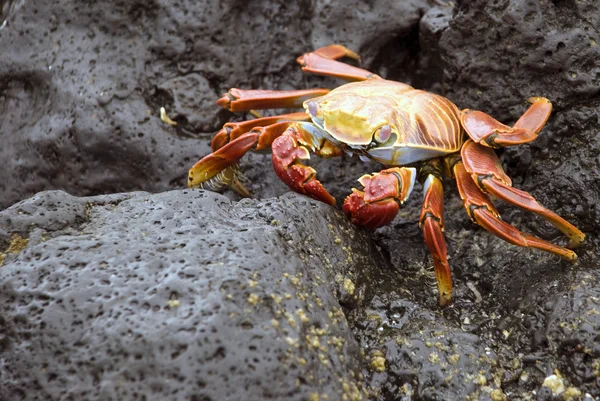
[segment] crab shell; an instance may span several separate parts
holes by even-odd
[[[397,166],[404,165],[459,151],[464,141],[457,107],[450,101],[440,96],[413,88],[406,84],[381,79],[345,84],[323,96],[304,101],[303,106],[315,124],[330,136],[328,140],[352,153],[357,152],[383,164]]]

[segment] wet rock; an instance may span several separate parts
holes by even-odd
[[[99,400],[148,399],[244,399],[305,400],[311,397],[363,397],[367,389],[361,380],[362,356],[340,306],[333,295],[335,276],[354,269],[356,264],[370,265],[367,242],[353,240],[357,235],[342,215],[327,206],[293,194],[276,200],[232,202],[218,194],[194,190],[159,194],[135,193],[77,199],[63,192],[47,192],[0,212],[0,226],[4,231],[30,239],[18,253],[7,256],[0,271],[0,346],[4,366],[0,381],[0,400],[64,399]],[[355,243],[364,245],[351,251],[346,248]]]
[[[520,326],[526,328],[517,339],[520,350],[526,354],[522,368],[529,378],[536,382],[544,381],[544,373],[548,376],[553,374],[559,377],[553,381],[563,384],[562,393],[571,388],[570,393],[588,393],[598,397],[598,378],[600,374],[600,342],[597,335],[600,330],[599,282],[600,278],[597,272],[597,261],[594,270],[574,271],[566,273],[559,279],[537,289],[528,296],[520,303],[516,317],[509,319],[511,326]]]
[[[503,119],[518,117],[524,100],[532,96],[544,96],[552,100],[559,109],[575,104],[578,100],[596,97],[600,92],[599,34],[596,29],[598,25],[588,8],[591,4],[569,1],[553,1],[542,4],[526,1],[510,1],[478,0],[460,2],[449,29],[442,35],[440,46],[445,61],[444,76],[449,96],[464,102],[466,107],[488,110]]]
[[[590,399],[599,397],[596,304],[600,187],[598,15],[592,2],[480,0],[456,2],[456,6],[442,2],[313,3],[265,2],[180,2],[176,4],[109,2],[96,7],[74,1],[51,5],[35,1],[7,3],[2,12],[8,16],[0,36],[4,56],[0,62],[0,108],[1,208],[44,188],[62,188],[79,195],[140,189],[156,191],[184,185],[187,168],[208,150],[209,137],[226,121],[244,117],[217,110],[213,100],[229,87],[281,89],[334,86],[340,81],[302,75],[294,60],[302,52],[337,40],[362,53],[362,66],[382,75],[443,94],[462,108],[480,109],[511,125],[523,113],[531,96],[548,96],[556,108],[536,142],[497,151],[515,186],[532,193],[540,202],[582,228],[588,236],[576,266],[544,253],[509,245],[470,223],[451,179],[446,181],[446,234],[454,281],[454,303],[444,310],[438,309],[431,260],[418,227],[420,185],[392,225],[369,234],[350,226],[333,210],[296,196],[238,203],[194,191],[172,195],[127,194],[86,200],[43,193],[0,216],[0,238],[5,266],[0,271],[4,307],[0,343],[15,362],[3,377],[49,395],[69,387],[76,398],[85,393],[104,399],[150,388],[155,394],[197,394],[211,397],[235,390],[240,377],[251,377],[249,387],[266,399],[264,382],[282,384],[272,398],[311,396],[316,385],[304,365],[282,367],[266,357],[259,361],[269,374],[248,376],[251,350],[217,353],[218,345],[203,343],[214,326],[229,346],[258,333],[257,348],[287,363],[298,356],[325,375],[324,393],[337,394],[336,375],[344,374],[363,396],[378,400],[494,399],[565,399],[567,391]],[[296,298],[285,300],[285,294],[303,294],[278,271],[312,285],[317,274],[328,281],[318,286],[324,307],[343,311],[350,326],[340,327],[334,336],[347,339],[343,362],[327,344],[326,367],[310,341],[296,348],[292,338],[309,335],[313,321],[332,324],[334,318]],[[321,180],[340,201],[363,173],[381,168],[345,158],[323,161],[312,159]],[[256,198],[265,199],[288,191],[271,172],[269,156],[254,154],[244,158],[241,167]],[[82,265],[56,262],[59,254],[70,254],[82,237],[91,244],[92,236],[81,227],[97,229],[109,240],[98,247],[112,255],[120,240],[130,256],[117,265],[99,266],[97,248],[83,249]],[[40,332],[64,339],[57,357],[40,350],[40,358],[60,358],[60,371],[53,377],[48,368],[34,377],[28,347]],[[553,227],[523,211],[498,204],[502,217],[523,230],[549,240],[562,241]],[[209,364],[218,377],[226,363],[244,367],[219,378],[218,390],[197,381],[196,365]],[[542,383],[553,374],[564,382],[565,392],[558,396]],[[281,318],[278,329],[268,325],[279,310],[293,314],[296,326]],[[174,128],[161,123],[157,111],[162,105],[178,124]],[[167,321],[170,328],[195,326],[179,338],[158,324]],[[212,277],[201,266],[207,259],[223,261]],[[240,251],[223,248],[251,243],[244,252],[254,265],[243,265]],[[47,244],[53,252],[47,262],[31,253]],[[92,322],[91,336],[71,341],[84,330],[79,322]],[[101,289],[107,300],[80,303]],[[65,319],[61,331],[47,322],[57,316]],[[170,357],[182,343],[192,343],[175,360]],[[231,279],[226,291],[206,285]],[[156,234],[152,213],[169,236]],[[137,328],[131,338],[113,327]],[[134,292],[137,305],[118,298]],[[187,207],[195,207],[204,221],[196,221]],[[297,309],[305,308],[309,327],[300,325],[304,315]],[[151,208],[174,211],[169,219]],[[136,236],[131,224],[150,237]],[[82,296],[81,282],[93,288]],[[187,263],[198,267],[188,278]],[[300,389],[289,383],[300,375]],[[255,262],[267,257],[272,266]],[[281,307],[271,296],[283,296]],[[16,384],[6,390],[19,395]],[[69,385],[83,377],[81,387]],[[97,339],[110,339],[108,348]]]
[[[417,75],[418,81],[414,86],[438,93],[443,93],[443,89],[441,85],[441,79],[443,75],[444,64],[441,57],[442,53],[440,46],[440,39],[449,26],[455,8],[449,3],[445,4],[440,2],[426,12],[420,20],[419,25],[418,39],[419,47],[416,57],[418,64],[418,68],[413,75]]]
[[[146,100],[157,81],[153,74],[145,75],[146,68],[153,65],[152,54],[148,41],[155,15],[149,12],[156,4],[140,5],[135,14],[136,5],[124,2],[91,5],[86,2],[18,2],[9,14],[0,34],[0,47],[4,50],[0,66],[0,139],[3,145],[0,151],[0,157],[3,161],[0,172],[4,178],[0,184],[0,207],[6,207],[18,200],[44,189],[60,188],[76,194],[104,193],[143,188],[153,191],[164,189],[183,180],[186,161],[195,159],[195,150],[188,139],[178,137],[173,130],[161,123],[158,114],[159,105],[151,104]],[[131,24],[133,17],[139,23]]]
[[[365,66],[384,65],[389,55],[398,60],[410,59],[407,48],[397,48],[397,37],[405,37],[416,29],[421,14],[429,7],[426,1],[397,2],[368,6],[359,1],[318,3],[264,0],[257,2],[222,1],[136,2],[113,0],[94,5],[80,0],[3,2],[0,21],[0,45],[3,55],[0,66],[0,158],[3,162],[0,168],[0,209],[44,189],[62,189],[78,196],[136,190],[156,192],[186,186],[186,171],[196,160],[208,153],[210,137],[233,115],[219,110],[214,101],[230,87],[278,89],[291,89],[323,85],[323,79],[303,75],[295,62],[297,56],[320,45],[340,41],[363,53]],[[263,197],[286,192],[286,187],[275,184],[275,175],[264,169],[270,159],[253,155],[244,166],[251,178],[260,177],[251,189]],[[163,106],[178,126],[169,126],[161,121],[159,111]],[[339,30],[340,18],[349,30]],[[326,83],[334,87],[337,81],[332,79]]]
[[[172,114],[170,118],[181,123],[185,122],[192,131],[189,132],[190,135],[197,131],[210,132],[214,127],[214,123],[215,115],[207,113],[198,113],[199,110],[210,110],[214,108],[214,99],[210,99],[207,95],[213,93],[209,81],[201,75],[196,73],[189,73],[181,77],[176,77],[162,83],[158,86],[158,90],[163,92],[165,95],[169,94],[172,98]],[[206,94],[203,98],[198,98],[190,95],[194,93],[202,93]]]
[[[406,299],[406,288],[400,285],[394,289],[391,285],[380,282],[375,290],[382,295],[376,295],[362,308],[350,313],[350,321],[367,357],[367,374],[372,388],[378,389],[376,399],[389,400],[399,396],[403,399],[431,400],[438,399],[488,399],[491,391],[500,391],[496,377],[497,356],[486,339],[457,326],[451,321],[446,320],[438,311],[432,311],[413,301]],[[382,369],[375,362],[382,358]]]
[[[447,318],[456,312],[461,323],[467,317],[472,324],[463,327],[489,341],[489,347],[498,355],[497,372],[505,372],[497,376],[508,399],[543,398],[543,380],[558,371],[567,387],[598,398],[600,394],[594,372],[599,325],[595,320],[597,306],[594,302],[600,226],[598,207],[600,177],[598,159],[600,148],[598,122],[600,118],[598,96],[600,89],[596,22],[584,3],[574,2],[477,1],[459,3],[447,30],[442,33],[439,44],[444,73],[443,92],[462,107],[484,110],[500,120],[509,123],[516,121],[525,108],[524,100],[532,96],[546,96],[555,104],[553,114],[537,140],[529,144],[499,151],[503,163],[515,186],[532,193],[541,203],[565,217],[587,233],[586,243],[578,250],[579,262],[574,265],[544,254],[514,247],[476,229],[464,218],[464,211],[453,194],[447,202],[447,236],[455,279],[457,299],[453,311],[443,311]],[[556,242],[560,237],[551,226],[521,210],[500,205],[501,216],[527,232]],[[385,236],[381,239],[396,248],[399,240]]]
[[[597,232],[600,222],[598,209],[600,140],[598,125],[600,117],[600,38],[595,25],[596,21],[589,11],[587,3],[564,1],[557,1],[541,4],[525,1],[480,1],[460,3],[448,29],[443,33],[439,44],[444,64],[444,93],[461,107],[482,110],[507,123],[515,122],[527,107],[526,100],[533,96],[545,96],[554,103],[554,112],[537,141],[501,152],[504,164],[515,185],[532,193],[546,206],[574,222],[588,232]],[[527,223],[528,227],[539,233],[547,230],[535,223]]]

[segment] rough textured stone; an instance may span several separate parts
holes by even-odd
[[[323,85],[321,78],[308,78],[300,72],[295,60],[298,55],[322,44],[341,41],[363,53],[365,65],[388,65],[390,56],[397,64],[411,57],[395,38],[404,37],[417,28],[420,16],[428,6],[421,0],[400,3],[393,1],[369,6],[360,2],[296,2],[266,0],[247,2],[228,0],[134,2],[118,0],[92,4],[86,1],[71,0],[35,1],[4,2],[0,46],[4,50],[0,65],[0,120],[1,160],[0,209],[44,189],[63,189],[73,194],[84,195],[136,190],[157,191],[185,186],[187,169],[209,150],[209,139],[231,115],[219,109],[213,102],[231,86],[288,89]],[[273,185],[275,175],[267,174],[266,184],[251,188],[257,193],[273,191],[277,194],[285,193],[285,187]],[[172,127],[161,122],[159,111],[162,106],[179,125]],[[250,157],[248,167],[253,162],[264,166],[267,158]],[[340,30],[338,22],[341,17],[348,29]],[[252,178],[265,173],[251,171],[248,175]]]
[[[153,191],[184,185],[187,167],[208,151],[208,140],[224,121],[243,117],[216,110],[213,99],[230,87],[282,89],[337,85],[336,80],[302,76],[293,59],[302,52],[337,40],[362,53],[362,65],[381,75],[446,95],[460,107],[482,110],[509,124],[517,120],[530,96],[547,96],[556,108],[539,138],[531,144],[497,151],[516,187],[527,190],[543,203],[583,229],[588,236],[575,266],[540,252],[514,247],[477,228],[469,221],[451,180],[446,181],[446,233],[455,286],[455,301],[448,309],[438,309],[430,258],[417,225],[420,202],[419,185],[393,224],[369,235],[344,224],[339,245],[330,231],[305,236],[304,231],[319,228],[332,209],[317,206],[309,213],[302,197],[227,205],[227,214],[207,217],[206,225],[237,225],[249,218],[268,233],[271,206],[285,215],[302,214],[288,227],[276,226],[293,238],[291,255],[313,251],[314,271],[327,270],[330,284],[322,289],[332,304],[340,303],[363,355],[322,369],[328,379],[348,366],[364,375],[357,382],[376,400],[502,399],[517,400],[565,399],[541,385],[557,369],[565,384],[588,399],[600,397],[597,304],[600,216],[600,103],[598,15],[594,1],[459,0],[454,8],[441,2],[339,2],[231,1],[130,3],[116,0],[99,5],[63,0],[52,2],[4,2],[3,15],[9,15],[0,33],[0,72],[1,208],[45,188],[62,188],[79,195],[141,189]],[[69,250],[76,245],[82,225],[91,224],[88,212],[116,205],[110,220],[123,202],[141,213],[151,213],[135,203],[151,195],[130,195],[93,199],[91,209],[78,199],[58,199],[42,195],[20,205],[46,214],[41,224],[37,212],[3,214],[0,230],[5,268],[15,273],[0,280],[38,286],[37,266],[51,262],[22,259],[49,236],[38,229],[22,228],[33,223],[58,231]],[[363,173],[377,170],[379,166],[346,159],[320,161],[312,158],[320,179],[340,201]],[[29,297],[15,310],[4,305],[0,344],[41,342],[46,332],[25,327],[39,316],[28,312]],[[273,176],[268,156],[252,154],[241,163],[252,191],[260,200],[285,193],[287,188]],[[502,217],[528,232],[552,240],[561,240],[553,227],[523,211],[499,204]],[[65,380],[72,388],[97,389],[93,376],[74,375],[82,369],[79,348],[69,346],[62,356],[75,370],[51,381],[58,392]],[[4,353],[13,364],[7,374],[30,378],[31,354],[6,347]],[[146,313],[141,320],[146,328],[158,327],[172,310],[163,310],[168,290],[156,283],[159,310],[156,323]],[[140,372],[134,359],[123,359],[101,388],[115,388],[123,372]],[[262,376],[285,387],[300,368]],[[178,388],[178,395],[193,393],[199,387],[160,381],[162,388]],[[173,218],[165,230],[177,231],[183,205],[172,203]],[[180,125],[168,128],[157,117],[161,105]],[[181,269],[171,250],[160,248],[153,260],[165,252],[170,269]],[[272,356],[281,348],[281,338],[272,334],[260,344],[271,344]],[[309,397],[313,382],[304,378],[295,397]],[[221,292],[197,290],[202,295],[229,305]],[[227,267],[237,262],[238,252],[219,254]],[[356,260],[327,267],[326,260],[340,260],[339,251]],[[132,325],[131,311],[114,318],[114,324]],[[93,357],[108,360],[114,356],[98,346]],[[280,256],[280,242],[270,242],[266,252]],[[152,355],[164,356],[151,340],[144,347]],[[237,306],[246,302],[248,293],[232,293]],[[196,263],[198,255],[185,253],[182,263]],[[237,232],[260,248],[262,239]],[[308,237],[314,237],[311,247],[294,248]],[[334,398],[340,388],[331,383],[325,390]],[[286,272],[287,257],[272,262]],[[94,328],[101,327],[105,315],[93,317]],[[177,369],[176,361],[152,369]],[[151,384],[148,373],[136,385]],[[220,394],[225,394],[230,385],[221,381]],[[230,235],[217,240],[230,245]],[[275,287],[287,292],[284,280]],[[41,391],[33,378],[30,389]],[[307,280],[318,280],[304,269]]]
[[[339,395],[360,396],[366,391],[359,376],[362,366],[360,349],[333,294],[337,291],[336,274],[346,279],[357,263],[370,265],[367,242],[351,253],[346,247],[357,234],[341,214],[323,204],[292,194],[273,201],[246,201],[234,204],[224,197],[210,192],[184,190],[155,195],[138,193],[77,199],[63,192],[45,192],[0,213],[1,229],[28,238],[30,242],[19,253],[7,255],[0,272],[2,372],[0,376],[0,399],[147,400],[293,399],[306,400],[312,393],[336,399]],[[324,247],[338,251],[323,254]]]
[[[396,280],[388,278],[387,283],[381,280],[372,290],[377,292],[363,308],[356,309],[349,314],[350,322],[367,356],[367,368],[370,372],[369,378],[371,387],[377,390],[376,399],[392,400],[399,396],[409,399],[463,399],[468,396],[478,399],[485,399],[489,392],[499,387],[495,382],[497,357],[488,340],[455,325],[451,319],[447,320],[437,312],[426,308],[407,298],[407,288],[399,284],[391,285]],[[377,370],[374,364],[378,356],[385,358],[385,370]],[[412,287],[413,291],[423,291],[425,285]]]
[[[345,395],[359,399],[463,399],[490,399],[503,393],[511,399],[527,399],[556,368],[569,387],[594,394],[598,363],[597,275],[589,271],[565,270],[541,282],[538,274],[521,275],[528,291],[512,313],[506,313],[505,287],[491,287],[489,298],[479,299],[472,280],[457,282],[458,294],[454,306],[441,312],[435,305],[434,283],[425,255],[413,265],[385,254],[390,241],[381,229],[380,247],[373,247],[365,232],[357,231],[336,209],[295,194],[262,201],[250,200],[234,203],[221,195],[197,190],[183,190],[154,195],[137,193],[78,198],[59,192],[43,192],[0,213],[0,241],[2,266],[0,270],[0,350],[4,359],[0,380],[0,399],[198,399],[306,399],[327,394],[332,399]],[[386,230],[407,234],[416,251],[395,253],[415,262],[422,248],[407,225]],[[491,263],[499,266],[502,254],[490,253]]]
[[[512,340],[513,350],[517,349],[525,354],[520,365],[511,373],[515,377],[525,372],[531,383],[543,382],[544,378],[558,371],[561,376],[567,380],[570,385],[597,398],[599,394],[598,387],[598,378],[600,374],[600,343],[597,338],[600,327],[599,288],[600,278],[597,262],[594,262],[594,269],[566,272],[560,278],[547,282],[532,291],[519,305],[518,312],[500,324],[510,327],[521,327]],[[517,388],[513,383],[509,387]]]
[[[600,151],[599,118],[600,90],[600,36],[594,14],[590,12],[591,2],[559,1],[541,3],[529,1],[478,1],[461,4],[447,31],[443,34],[439,44],[444,62],[444,88],[447,95],[461,106],[486,111],[502,121],[514,122],[525,109],[524,101],[532,96],[544,96],[553,101],[555,107],[552,117],[539,138],[531,144],[506,150],[504,160],[515,185],[533,193],[547,206],[575,222],[586,231],[597,231],[600,224],[598,201],[600,190],[599,160]],[[536,230],[545,230],[537,225]]]

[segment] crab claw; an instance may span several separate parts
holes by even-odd
[[[231,123],[226,123],[221,130],[218,131],[213,138],[211,142],[211,148],[213,152],[215,152],[230,142],[230,135],[234,125]]]
[[[416,170],[413,168],[399,168],[395,167],[370,175],[364,175],[358,180],[364,187],[364,192],[354,189],[352,194],[347,197],[343,206],[343,210],[350,218],[353,223],[367,228],[374,229],[388,224],[392,222],[399,210],[399,204],[403,203],[409,196],[413,188],[416,176]]]
[[[343,211],[351,220],[354,224],[371,229],[382,227],[392,222],[399,210],[399,206],[397,202],[391,198],[386,199],[382,201],[374,203],[368,203],[364,201],[365,193],[356,189],[352,189],[353,193],[346,198],[343,205]]]
[[[228,185],[237,192],[244,196],[249,196],[248,192],[237,179],[235,167],[240,158],[257,143],[259,134],[254,132],[249,132],[239,137],[198,161],[189,171],[188,176],[188,186],[191,188],[202,188],[207,187],[210,189],[218,187],[222,185]]]
[[[316,178],[316,172],[313,168],[306,166],[299,161],[310,158],[309,152],[307,148],[299,145],[298,140],[301,137],[294,127],[290,125],[281,136],[274,140],[272,147],[272,160],[274,169],[279,178],[292,190],[299,193],[308,195],[315,199],[331,205],[335,205],[336,201]]]

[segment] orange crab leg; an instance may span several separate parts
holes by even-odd
[[[360,191],[354,188],[352,189],[353,193],[348,196],[344,201],[343,210],[345,214],[349,216],[352,222],[357,225],[372,229],[378,228],[391,223],[397,214],[399,209],[399,203],[403,203],[409,196],[413,188],[416,175],[416,171],[414,168],[396,167],[380,171],[372,175],[364,175],[358,180],[364,187],[364,191]]]
[[[259,138],[259,134],[255,132],[250,132],[244,134],[201,159],[189,170],[188,177],[188,186],[192,188],[208,186],[210,188],[223,184],[230,185],[233,179],[233,172],[229,170],[235,166],[241,157],[242,157],[251,149],[255,146]],[[248,196],[243,192],[248,192],[242,189],[242,194]],[[228,173],[232,177],[227,177]]]
[[[461,122],[465,130],[471,139],[485,146],[494,147],[508,146],[531,142],[537,138],[538,134],[545,124],[549,117],[552,109],[552,104],[548,99],[540,97],[534,97],[529,99],[532,104],[516,123],[513,127],[506,126],[485,113],[466,109],[461,112]]]
[[[336,44],[332,44],[317,49],[298,57],[296,61],[300,64],[302,64],[305,56],[309,54],[316,54],[323,57],[328,59],[337,60],[341,58],[346,57],[359,61],[360,57],[358,54],[342,45]]]
[[[320,48],[314,51],[303,55],[297,58],[297,62],[302,66],[302,71],[315,74],[335,77],[350,81],[361,81],[373,78],[380,79],[379,76],[369,71],[340,62],[335,60],[344,57],[348,57],[356,60],[360,60],[359,55],[343,46],[336,44]]]
[[[572,261],[577,260],[577,255],[572,251],[531,235],[521,232],[513,226],[501,220],[497,211],[486,194],[479,188],[461,161],[454,165],[453,170],[461,198],[464,203],[465,209],[473,222],[480,225],[486,230],[512,244],[524,247],[531,247],[550,252]]]
[[[362,81],[373,78],[380,79],[379,76],[369,71],[340,62],[326,58],[314,53],[310,53],[303,56],[302,67],[302,71],[314,74],[339,78],[350,81]]]
[[[272,159],[274,170],[279,177],[288,187],[296,192],[308,195],[315,199],[331,205],[335,205],[336,201],[327,191],[316,178],[316,171],[312,168],[303,164],[301,160],[310,159],[309,148],[314,151],[321,147],[321,143],[316,140],[314,133],[309,130],[311,126],[310,124],[302,124],[297,122],[291,124],[283,133],[283,134],[274,140],[272,146]]]
[[[275,139],[281,135],[292,122],[310,119],[304,112],[277,116],[267,117],[236,123],[229,123],[216,135],[211,144],[213,152],[200,160],[189,170],[188,183],[189,187],[200,187],[225,170],[236,165],[239,160],[251,149],[261,150],[270,147]]]
[[[287,114],[260,118],[238,122],[232,122],[226,123],[223,127],[214,137],[211,143],[212,152],[214,152],[231,141],[236,139],[243,134],[248,132],[258,127],[263,127],[264,130],[270,130],[272,125],[283,122],[298,121],[309,121],[310,117],[304,112],[296,112]]]
[[[239,181],[235,170],[238,162],[250,149],[254,148],[258,150],[270,147],[275,139],[294,121],[288,120],[261,127],[254,127],[250,132],[236,133],[234,139],[231,132],[227,132],[212,143],[213,152],[201,159],[188,172],[188,186],[212,189],[216,189],[223,185],[227,185],[243,196],[250,197],[249,193]],[[268,117],[251,121],[261,120],[264,122],[277,121],[277,117]],[[305,118],[304,112],[286,116],[299,117],[301,113]],[[252,125],[245,125],[240,131],[248,128]]]
[[[539,204],[532,195],[524,191],[511,187],[511,182],[502,169],[498,158],[493,149],[484,147],[469,140],[463,146],[461,154],[465,169],[471,174],[472,178],[483,191],[514,205],[537,214],[545,219],[566,235],[570,241],[569,247],[577,247],[584,241],[585,235],[573,225],[555,213]]]
[[[232,88],[219,99],[215,102],[220,106],[233,112],[246,111],[256,109],[289,108],[295,108],[302,107],[303,102],[309,99],[327,94],[330,90],[324,89],[288,90],[284,91],[272,90],[245,90],[236,88]]]
[[[299,160],[309,158],[308,148],[323,157],[333,157],[342,155],[343,151],[325,138],[321,130],[310,122],[289,120],[274,123],[265,127],[256,127],[225,144],[199,161],[189,170],[188,183],[189,187],[197,187],[211,189],[216,189],[226,184],[243,196],[251,196],[238,180],[237,165],[239,159],[252,148],[259,150],[271,147],[273,152],[273,164],[278,175],[290,188],[300,193],[309,195],[328,204],[335,204],[335,199],[331,197],[315,177],[315,171],[311,168],[303,165]]]
[[[445,306],[450,302],[452,293],[452,285],[451,272],[447,257],[447,248],[443,233],[444,226],[443,215],[443,187],[441,179],[433,174],[429,174],[423,185],[425,194],[424,200],[419,221],[419,225],[422,230],[426,244],[433,258],[435,271],[439,294],[439,302],[440,306]]]

